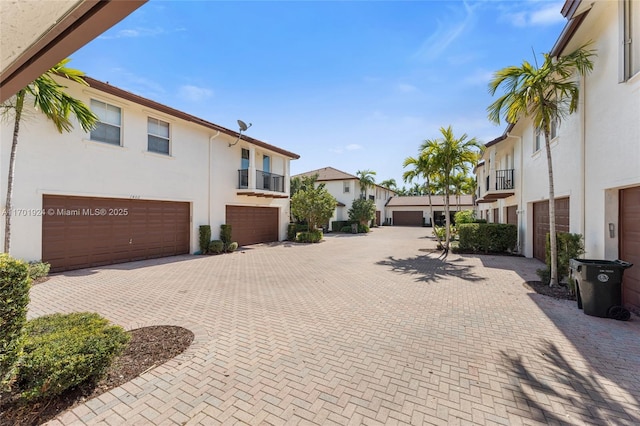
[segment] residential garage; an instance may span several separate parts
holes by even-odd
[[[381,225],[381,210],[380,212],[379,210],[375,212],[375,224],[379,226]]]
[[[423,213],[420,209],[419,211],[393,211],[393,226],[423,226]]]
[[[270,207],[226,206],[226,224],[232,225],[232,240],[238,242],[239,246],[268,242],[279,241],[279,228],[278,224],[279,212],[278,208]]]
[[[535,257],[545,263],[545,258],[546,234],[550,232],[549,217],[549,205],[548,200],[533,204],[533,227],[534,231],[533,240],[533,253]],[[565,198],[560,198],[555,200],[556,232],[569,232],[569,197]]]
[[[620,191],[619,204],[619,247],[620,259],[634,264],[635,266],[624,271],[623,278],[623,303],[634,306],[640,310],[640,186],[622,190]]]
[[[113,264],[190,253],[190,203],[178,202],[51,195],[43,195],[44,214],[42,218],[42,260],[51,264],[51,270],[55,272]]]
[[[507,224],[509,224],[517,225],[517,206],[509,206],[506,208]]]

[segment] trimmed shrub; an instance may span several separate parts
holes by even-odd
[[[17,384],[25,399],[30,400],[58,395],[66,390],[87,380],[95,380],[103,376],[115,356],[122,352],[130,337],[121,327],[110,325],[108,320],[95,313],[85,313],[55,314],[34,319],[28,322],[26,328],[27,336],[24,349],[25,354],[19,368]]]
[[[322,231],[318,230],[313,230],[315,231],[300,232],[297,236],[297,241],[303,243],[317,243],[322,240],[323,236],[323,235]]]
[[[355,223],[356,224],[360,222],[356,221],[346,220],[348,221],[333,221],[331,222],[331,226],[333,231],[346,232],[351,232],[351,225]],[[348,227],[350,229],[347,231],[342,230]]]
[[[462,252],[473,252],[494,253],[511,252],[515,250],[517,243],[517,227],[511,224],[481,223],[473,223],[471,224],[461,224],[457,227],[457,231],[459,238],[458,250]]]
[[[358,224],[358,233],[366,233],[370,232],[370,230],[369,226],[361,224]]]
[[[289,223],[287,229],[287,240],[292,241],[294,241],[296,237],[297,229],[296,231],[297,224],[295,223]]]
[[[485,219],[476,219],[472,222],[474,223],[485,224],[487,223],[487,220]]]
[[[220,228],[220,240],[222,240],[226,251],[227,247],[228,249],[229,244],[231,244],[232,240],[232,229],[231,225],[223,224],[222,224]]]
[[[558,282],[561,282],[570,275],[569,261],[573,258],[578,258],[585,253],[583,236],[579,234],[560,232],[556,232],[557,250]],[[543,283],[549,284],[551,277],[551,263],[550,240],[550,234],[546,233],[546,269],[538,269],[537,273]]]
[[[347,233],[352,233],[352,228],[349,224],[349,226],[343,226],[341,229],[340,227],[340,232]]]
[[[40,279],[38,278],[46,277],[49,273],[50,268],[50,264],[45,262],[37,261],[33,261],[28,263],[29,277],[33,280]]]
[[[199,245],[201,254],[205,254],[208,252],[209,244],[211,240],[211,229],[210,225],[200,225],[199,228]]]
[[[229,253],[236,251],[238,247],[238,243],[236,242],[231,242],[228,246],[226,250]]]
[[[25,337],[24,330],[29,300],[29,292],[31,281],[29,277],[28,265],[24,262],[13,258],[3,252],[0,256],[0,390],[11,384],[17,370],[17,363],[22,355]]]
[[[464,211],[459,211],[454,214],[454,221],[457,226],[457,224],[468,223],[474,223],[475,219],[475,211],[471,210],[462,210]]]
[[[214,254],[219,254],[224,252],[224,243],[220,240],[212,240],[209,245],[208,250],[209,253]]]

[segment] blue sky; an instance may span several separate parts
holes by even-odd
[[[359,169],[375,170],[377,182],[394,177],[401,186],[402,162],[408,156],[413,156],[424,139],[439,137],[439,127],[452,125],[457,136],[465,133],[485,143],[503,133],[504,126],[495,126],[487,120],[486,108],[492,101],[486,86],[493,72],[508,65],[519,65],[523,59],[533,61],[533,53],[549,52],[565,24],[560,12],[563,1],[347,1],[253,1],[170,1],[150,0],[137,11],[71,56],[71,65],[92,77],[237,131],[237,118],[254,124],[246,134],[299,154],[302,158],[291,162],[292,174],[329,166],[354,174]]]

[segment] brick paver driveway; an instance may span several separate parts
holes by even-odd
[[[572,302],[556,300],[528,292],[522,285],[541,264],[534,260],[508,257],[450,255],[445,263],[429,252],[434,243],[425,237],[430,230],[418,228],[380,228],[367,235],[332,235],[319,245],[280,244],[256,247],[230,255],[211,257],[187,256],[80,271],[57,276],[33,289],[30,316],[60,311],[95,310],[127,328],[161,324],[181,325],[195,331],[195,343],[182,355],[127,384],[60,416],[53,424],[237,424],[536,424],[640,424],[640,319],[622,322],[585,316]]]

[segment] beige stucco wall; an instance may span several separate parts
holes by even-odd
[[[213,237],[217,238],[220,224],[225,223],[225,205],[265,206],[278,207],[280,214],[279,233],[281,241],[286,238],[286,228],[289,221],[289,199],[277,199],[237,195],[240,150],[243,146],[255,151],[255,157],[261,159],[262,149],[242,142],[232,147],[228,146],[235,138],[201,126],[181,120],[95,90],[65,81],[71,95],[89,104],[91,97],[122,108],[122,147],[88,140],[90,135],[77,126],[69,133],[59,134],[52,124],[35,111],[29,110],[21,128],[17,157],[13,203],[14,209],[41,209],[43,194],[145,199],[190,202],[191,206],[191,251],[198,250],[198,226],[211,224]],[[40,259],[42,251],[42,219],[38,216],[17,216],[13,216],[11,252],[14,256],[29,260]],[[147,120],[149,116],[170,122],[171,156],[147,152]],[[4,209],[6,194],[6,180],[11,143],[12,125],[3,121],[1,129],[0,174],[0,199]],[[271,172],[285,175],[288,192],[289,159],[277,153],[266,152],[272,156]],[[0,238],[4,238],[4,230],[2,226]]]

